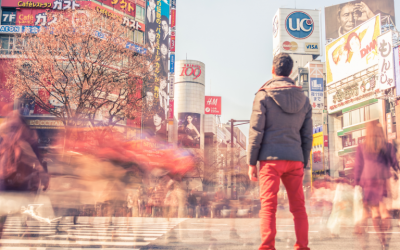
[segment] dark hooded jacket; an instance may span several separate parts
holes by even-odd
[[[270,160],[280,160],[301,161],[307,166],[312,145],[313,136],[312,127],[312,108],[308,98],[304,94],[301,87],[296,86],[292,79],[285,77],[278,77],[267,82],[257,93],[254,101],[250,123],[248,157],[248,165],[256,165],[257,161]]]

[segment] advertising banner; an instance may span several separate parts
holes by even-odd
[[[381,16],[377,15],[333,42],[326,46],[326,70],[327,84],[339,81],[343,79],[368,68],[379,63],[378,62],[377,39],[381,32],[380,17]]]
[[[174,101],[175,100],[171,99],[169,101],[169,108],[168,119],[174,119]]]
[[[205,99],[205,114],[220,115],[221,115],[221,97],[215,96],[206,96]]]
[[[175,71],[175,53],[171,53],[170,56],[170,73],[174,73]]]
[[[400,96],[400,53],[399,47],[396,47],[394,50],[394,60],[395,74],[396,96]]]
[[[174,98],[174,90],[175,78],[174,76],[170,76],[169,91],[169,96],[170,98]]]
[[[331,6],[325,8],[325,24],[326,40],[332,39],[336,39],[351,31],[356,27],[362,24],[376,15],[380,14],[382,19],[386,23],[385,17],[390,17],[394,24],[395,21],[395,15],[394,0],[378,0],[380,1],[372,0],[358,0],[356,1],[351,1],[337,5]]]
[[[314,147],[312,151],[312,169],[313,173],[315,171],[323,170],[324,169],[323,164],[322,151],[322,147]]]
[[[395,87],[394,68],[393,42],[393,33],[391,30],[378,37],[377,41],[378,45],[378,54],[379,62],[378,66],[380,90],[384,90]]]
[[[171,8],[175,9],[176,7],[176,0],[171,0]]]
[[[176,11],[177,10],[173,9],[171,11],[171,28],[173,31],[176,27]]]
[[[153,91],[154,105],[153,109],[157,110],[157,112],[164,114],[164,119],[166,118],[168,109],[168,97],[167,92],[168,92],[169,58],[169,51],[170,47],[169,38],[169,31],[170,27],[169,23],[170,17],[170,10],[169,6],[170,0],[146,0],[146,34],[145,32],[146,39],[146,45],[147,51],[151,56],[151,60],[154,64],[154,78],[150,80],[155,84],[155,88],[149,91]],[[166,130],[165,128],[165,136],[159,137],[159,139],[167,141]],[[144,121],[152,121],[152,117],[146,117]],[[166,125],[164,121],[163,123],[164,127]],[[157,119],[153,119],[155,123]]]
[[[313,110],[319,110],[321,111],[321,113],[324,108],[324,85],[323,64],[317,64],[313,63],[309,65],[310,78],[309,76],[309,97]]]
[[[200,148],[200,141],[201,135],[200,137],[201,132],[200,128],[201,120],[201,115],[198,113],[179,113],[178,116],[178,147],[185,148]]]
[[[303,54],[320,55],[320,35],[319,10],[310,10],[290,9],[280,8],[277,12],[272,21],[273,31],[273,53],[285,52],[293,54]]]

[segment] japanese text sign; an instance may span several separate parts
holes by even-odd
[[[323,68],[323,64],[310,64],[309,69],[310,74],[309,81],[310,85],[309,90],[309,96],[310,102],[314,110],[323,110],[324,108],[324,93]]]
[[[393,43],[393,34],[391,30],[386,33],[378,37],[377,41],[378,45],[378,57],[379,61],[378,65],[380,90],[385,90],[391,88],[395,86],[394,73],[394,66]]]
[[[221,115],[221,97],[211,96],[206,96],[205,99],[205,114],[220,115]]]

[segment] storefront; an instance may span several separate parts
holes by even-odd
[[[382,94],[377,83],[378,77],[378,66],[376,65],[364,71],[333,84],[329,85],[327,90],[328,98],[328,111],[329,115],[328,119],[329,129],[329,159],[331,166],[331,176],[336,177],[345,177],[352,178],[352,172],[355,161],[355,153],[358,145],[364,141],[366,133],[365,129],[368,122],[376,120],[384,124],[385,106],[385,101],[378,99]]]

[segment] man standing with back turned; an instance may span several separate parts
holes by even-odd
[[[288,77],[291,73],[293,66],[293,61],[288,54],[282,53],[274,57],[272,71],[273,79],[264,84],[262,88],[257,92],[253,105],[250,124],[248,157],[249,171],[249,178],[253,181],[257,181],[257,174],[256,163],[260,160],[260,189],[261,209],[260,213],[261,221],[261,233],[262,243],[259,249],[275,250],[277,196],[281,179],[286,188],[289,200],[290,210],[294,217],[295,230],[297,239],[294,249],[308,249],[308,219],[305,207],[304,195],[302,186],[304,169],[308,162],[312,143],[312,109],[308,98],[304,94],[300,87],[296,86],[293,80]]]

